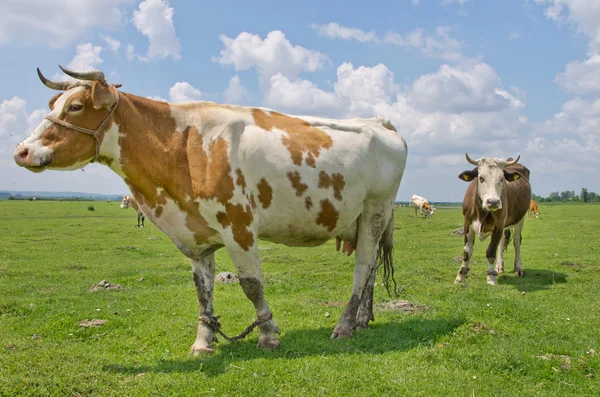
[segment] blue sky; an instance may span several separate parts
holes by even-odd
[[[534,193],[546,196],[552,191],[589,189],[600,193],[600,139],[597,131],[600,119],[600,2],[576,0],[445,0],[254,2],[158,0],[105,0],[101,1],[5,0],[0,25],[0,190],[37,190],[127,193],[127,186],[107,168],[90,164],[84,171],[31,173],[17,167],[12,160],[12,148],[29,134],[46,113],[48,99],[54,94],[38,81],[35,70],[38,65],[47,76],[60,80],[57,63],[83,70],[102,69],[111,81],[123,83],[123,91],[169,101],[206,100],[269,107],[292,114],[308,114],[339,118],[383,116],[390,118],[410,147],[407,166],[398,198],[404,200],[417,193],[435,201],[460,201],[467,187],[456,176],[469,166],[464,159],[465,150],[474,158],[484,156],[504,157],[520,155],[532,173],[531,181]]]

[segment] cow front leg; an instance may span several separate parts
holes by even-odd
[[[199,260],[191,259],[191,263],[193,272],[193,278],[200,307],[198,326],[196,339],[191,348],[191,352],[195,355],[212,352],[212,345],[216,340],[215,334],[209,325],[214,316],[213,307],[213,298],[214,278],[215,268],[214,253],[212,253]]]
[[[459,269],[455,280],[455,284],[461,283],[467,278],[469,271],[469,263],[471,259],[473,252],[474,239],[475,235],[475,231],[472,225],[465,225],[463,230],[464,240],[464,244],[461,267]]]
[[[256,244],[247,251],[239,250],[239,248],[229,250],[230,255],[237,269],[241,287],[249,300],[253,303],[256,313],[257,320],[261,323],[258,326],[260,331],[258,347],[269,349],[276,349],[279,345],[279,341],[276,335],[280,333],[280,331],[272,317],[271,312],[264,295],[264,281],[261,268]]]
[[[385,230],[392,213],[392,207],[380,203],[367,203],[359,218],[355,261],[354,276],[352,294],[338,323],[334,329],[331,337],[340,339],[352,336],[352,331],[358,326],[357,315],[361,302],[365,298],[363,308],[358,319],[361,326],[366,326],[372,316],[372,285],[376,271],[377,246]]]
[[[496,276],[497,278],[498,273],[495,268],[494,264],[498,250],[501,250],[502,248],[499,243],[503,236],[503,231],[501,228],[497,228],[492,234],[490,243],[486,251],[486,257],[488,261],[487,282],[490,285],[497,285]]]
[[[516,274],[520,277],[522,277],[524,273],[520,255],[520,250],[522,239],[522,231],[524,224],[524,218],[515,226],[514,230],[513,243],[515,250],[515,255],[514,270]]]
[[[503,273],[504,271],[504,264],[503,253],[506,237],[506,232],[503,232],[497,248],[496,260],[495,269],[497,273]]]
[[[144,225],[145,215],[142,213],[141,216],[141,226],[143,229]]]

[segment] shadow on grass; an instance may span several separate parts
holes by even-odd
[[[499,284],[513,285],[516,288],[521,291],[533,292],[540,290],[548,290],[552,285],[566,283],[567,281],[567,274],[547,270],[531,269],[524,269],[524,277],[517,277],[514,273],[510,275],[504,274],[500,277],[498,279]]]
[[[400,323],[392,322],[371,325],[368,329],[355,330],[353,338],[341,340],[330,340],[332,328],[323,328],[307,330],[292,330],[280,336],[281,346],[277,351],[266,351],[256,347],[257,334],[253,339],[234,343],[220,343],[215,346],[215,351],[212,355],[201,357],[191,357],[187,359],[161,359],[154,365],[127,366],[121,365],[106,365],[103,369],[108,372],[119,373],[131,375],[150,372],[159,373],[179,373],[200,371],[209,376],[217,376],[227,371],[230,366],[244,366],[243,362],[257,359],[278,360],[300,359],[315,356],[340,356],[370,354],[383,354],[387,352],[406,351],[420,346],[434,344],[441,338],[452,333],[467,321],[463,318],[441,319],[422,319],[412,318]]]

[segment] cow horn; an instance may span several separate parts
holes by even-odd
[[[59,64],[59,68],[66,74],[74,78],[81,80],[89,80],[96,81],[105,82],[105,77],[103,72],[95,70],[96,71],[82,72],[78,72],[72,71],[60,65]]]
[[[505,166],[511,166],[517,163],[520,158],[520,154],[516,159],[511,161],[507,161]]]
[[[39,68],[37,68],[37,72],[39,77],[43,84],[49,88],[56,90],[67,90],[71,83],[67,82],[54,82],[47,79],[41,72]]]
[[[474,165],[477,166],[478,166],[478,165],[477,161],[472,160],[467,153],[465,153],[466,157],[466,159],[469,163]]]

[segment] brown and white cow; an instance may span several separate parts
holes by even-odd
[[[539,218],[540,213],[536,201],[532,200],[531,199],[529,206],[528,213],[528,217],[531,218],[531,213],[535,214],[535,218]]]
[[[481,158],[474,162],[466,153],[466,160],[477,167],[473,170],[461,172],[459,178],[470,183],[465,194],[462,209],[464,217],[464,248],[462,264],[458,272],[455,282],[460,283],[467,277],[469,270],[469,262],[472,256],[474,240],[476,234],[482,242],[491,234],[491,240],[486,252],[486,256],[488,260],[487,283],[495,286],[497,273],[504,271],[502,252],[505,240],[510,238],[510,229],[514,229],[513,241],[515,250],[514,272],[523,277],[523,269],[520,256],[521,234],[531,195],[531,190],[529,180],[530,173],[528,169],[517,162],[520,156],[515,159]],[[494,259],[497,263],[494,268]]]
[[[414,194],[411,198],[411,204],[414,208],[415,212],[415,217],[419,216],[419,218],[423,217],[432,216],[433,214],[433,208],[430,204],[427,199],[421,196]]]
[[[134,209],[137,215],[137,228],[144,227],[145,216],[143,213],[136,199],[132,196],[124,195],[121,203],[119,208],[126,209],[130,207]],[[141,225],[140,223],[141,220]]]
[[[351,297],[333,333],[332,338],[350,337],[354,328],[367,326],[373,318],[372,307],[373,287],[378,265],[384,264],[384,275],[392,272],[392,209],[406,163],[407,147],[390,122],[382,118],[338,120],[313,117],[294,117],[266,109],[201,102],[174,104],[156,101],[119,91],[117,86],[107,84],[102,72],[77,73],[62,68],[64,72],[80,80],[73,85],[49,81],[38,72],[41,79],[48,87],[65,91],[50,99],[50,115],[14,151],[16,164],[35,172],[51,169],[72,170],[81,168],[93,161],[106,165],[124,179],[146,216],[172,240],[190,260],[201,312],[193,352],[210,351],[215,337],[211,323],[215,319],[213,311],[214,251],[226,247],[237,269],[242,289],[255,307],[260,333],[258,345],[265,348],[277,348],[279,332],[263,293],[264,284],[257,243],[258,238],[292,246],[317,246],[336,236],[356,247],[354,278]]]

